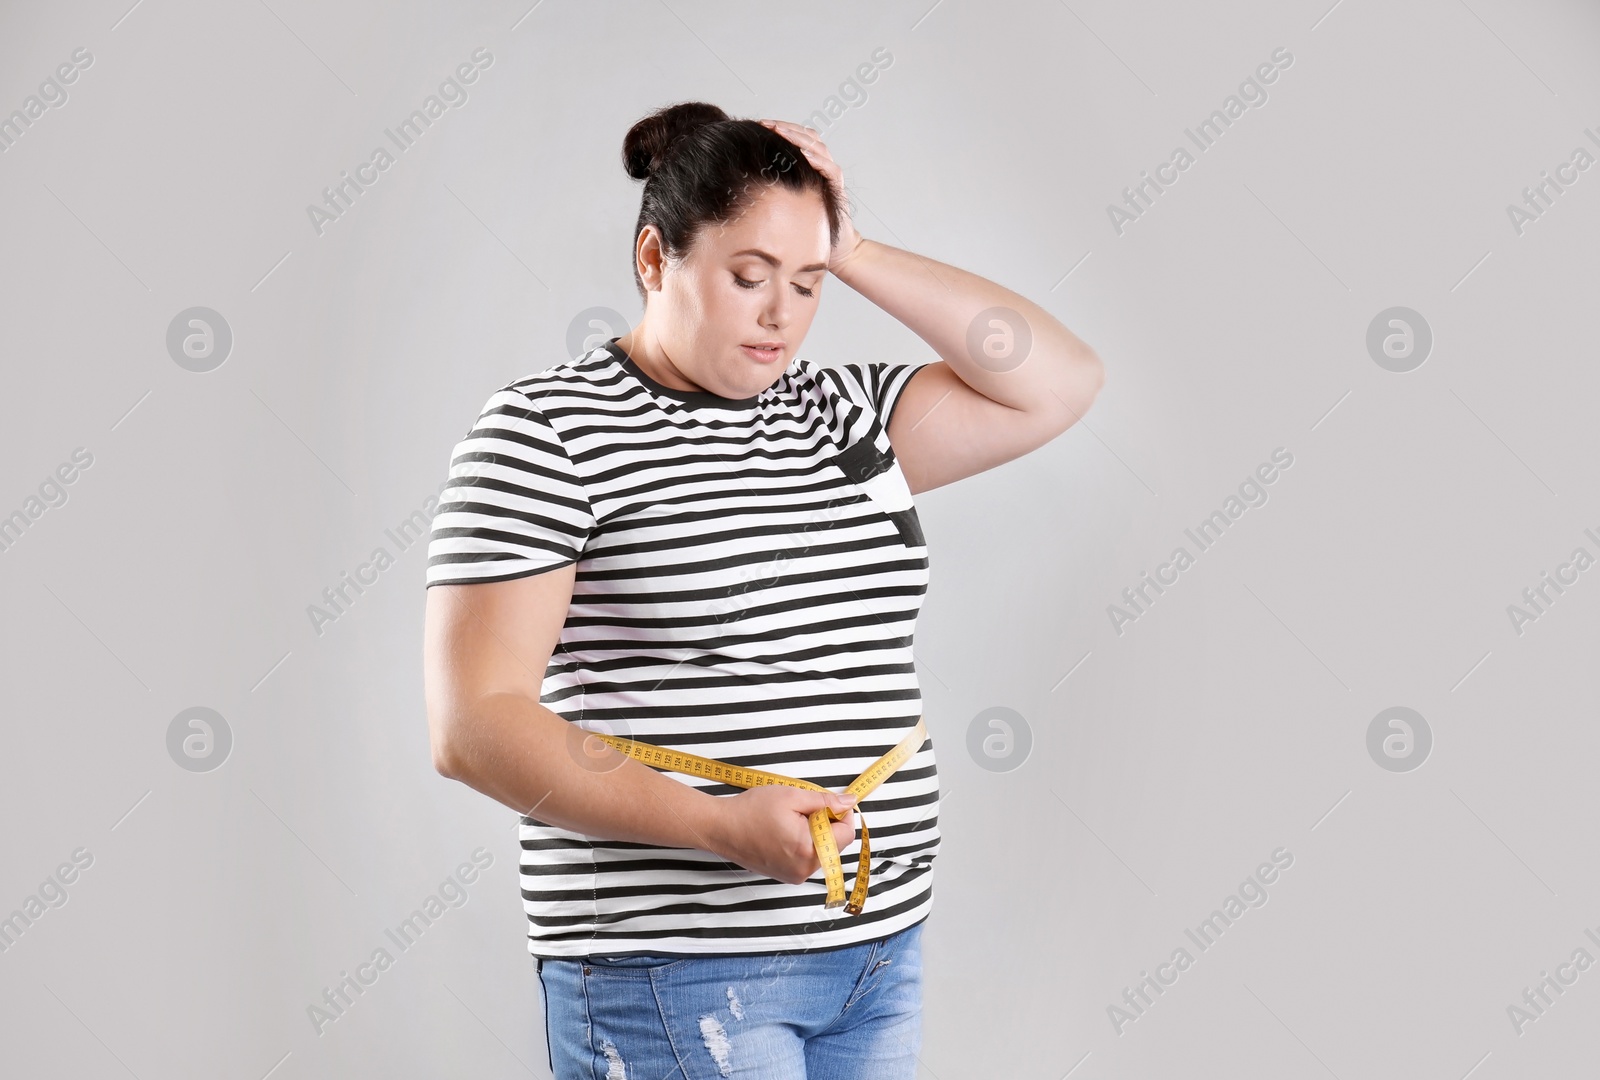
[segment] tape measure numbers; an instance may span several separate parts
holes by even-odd
[[[878,759],[839,794],[856,794],[861,844],[858,856],[855,884],[846,904],[842,864],[830,823],[843,817],[825,806],[809,815],[809,826],[828,889],[824,906],[830,909],[845,905],[846,914],[857,915],[863,910],[869,886],[870,866],[870,837],[860,803],[920,749],[927,737],[925,722],[922,716],[907,737]],[[721,761],[616,736],[588,733],[652,767],[694,775],[743,788],[777,784],[821,792],[833,793],[820,785],[775,773],[731,765]]]

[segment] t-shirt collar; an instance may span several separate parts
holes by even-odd
[[[728,398],[706,391],[686,391],[665,386],[647,375],[618,344],[620,336],[609,340],[604,347],[626,372],[639,382],[651,393],[678,401],[690,406],[743,410],[756,407],[761,399],[760,395],[739,399]]]

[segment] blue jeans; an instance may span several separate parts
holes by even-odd
[[[729,1077],[760,1077],[764,1080],[915,1080],[921,1043],[921,937],[923,922],[881,939],[819,952],[747,955],[591,957],[538,960],[551,1068],[557,1080],[722,1080]]]

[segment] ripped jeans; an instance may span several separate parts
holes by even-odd
[[[756,1077],[766,1080],[915,1080],[921,1046],[921,937],[923,922],[878,940],[819,952],[747,955],[591,957],[538,960],[551,1068],[556,1080],[715,1080]]]

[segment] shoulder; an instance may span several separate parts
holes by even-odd
[[[860,407],[871,408],[870,393],[859,370],[860,366],[843,364],[826,365],[819,362],[797,357],[792,377],[798,383],[815,387],[825,398],[843,398]]]
[[[592,389],[616,374],[617,367],[611,355],[601,346],[541,370],[513,379],[503,388],[516,391],[534,400],[553,394],[576,393]]]
[[[547,423],[559,427],[563,418],[606,410],[606,404],[626,395],[621,370],[603,345],[541,370],[516,377],[497,388],[489,396],[483,412],[494,409],[521,408],[535,412]]]
[[[877,414],[886,426],[906,386],[917,372],[927,365],[898,361],[868,361],[836,364],[824,368],[818,364],[807,362],[812,370],[827,372],[828,378],[837,391],[856,405]]]
[[[515,377],[490,391],[463,439],[464,444],[488,439],[500,445],[494,448],[501,453],[509,452],[509,444],[537,447],[562,444],[565,429],[577,419],[604,411],[606,368],[611,359],[602,347],[557,363],[545,369]]]

